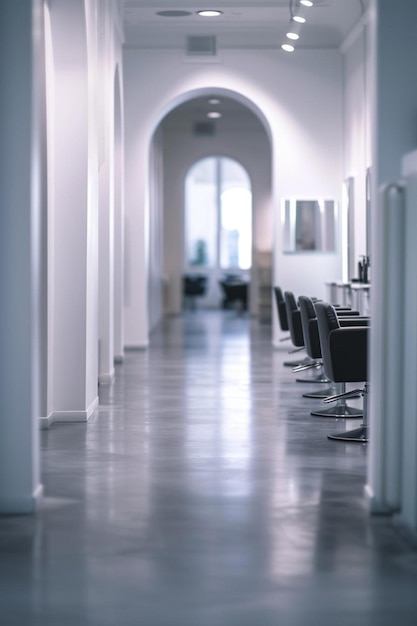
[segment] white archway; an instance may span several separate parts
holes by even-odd
[[[145,121],[139,128],[146,131],[143,139],[148,147],[144,149],[142,140],[133,141],[127,128],[126,141],[126,241],[127,266],[125,274],[126,282],[126,304],[125,313],[126,343],[128,347],[146,347],[148,343],[149,324],[147,299],[149,270],[148,257],[151,233],[149,229],[151,208],[148,183],[151,177],[149,156],[154,134],[164,117],[172,110],[182,103],[200,96],[213,96],[233,98],[245,106],[256,115],[265,130],[265,136],[269,146],[269,161],[266,167],[268,183],[261,185],[264,191],[259,191],[259,202],[263,207],[263,227],[269,241],[266,245],[266,250],[269,254],[269,266],[272,247],[272,197],[271,174],[272,161],[271,128],[263,111],[255,102],[241,93],[225,87],[198,87],[178,94],[167,102],[162,103],[159,109],[147,126]],[[246,164],[240,155],[224,147],[216,152],[220,155],[241,161],[246,170],[250,173],[253,164]],[[180,271],[173,278],[173,290],[180,295]],[[142,186],[143,199],[138,191],[137,182]],[[134,166],[135,162],[142,164],[139,172]],[[161,289],[166,276],[160,276]],[[192,155],[188,167],[197,156]],[[179,297],[173,311],[178,310]],[[208,156],[208,152],[203,152],[200,157]],[[135,193],[130,183],[134,180]],[[254,206],[258,202],[254,193]],[[184,180],[185,168],[180,179]],[[143,245],[138,245],[138,241],[143,241]]]

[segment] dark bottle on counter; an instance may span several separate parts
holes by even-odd
[[[360,260],[358,263],[358,278],[359,282],[363,283],[363,264]]]
[[[369,271],[370,265],[370,261],[369,256],[365,255],[367,256],[363,256],[362,267],[363,265],[363,277],[362,282],[367,284],[369,281],[369,277],[370,272]]]

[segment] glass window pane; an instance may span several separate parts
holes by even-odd
[[[187,174],[185,199],[186,207],[185,213],[186,235],[186,265],[191,266],[212,266],[216,264],[217,207],[216,159],[211,158],[198,162]]]
[[[231,269],[235,268],[244,269],[249,269],[251,266],[252,254],[252,205],[251,192],[247,189],[239,187],[233,187],[222,193],[221,198],[221,222],[220,245],[220,259],[221,267],[225,269]]]

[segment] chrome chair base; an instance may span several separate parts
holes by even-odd
[[[343,399],[352,398],[356,398],[359,396],[364,395],[365,391],[366,390],[358,389],[354,389],[354,390],[336,394],[332,396],[330,396],[324,399],[323,402],[328,403],[329,403]]]
[[[327,409],[315,411],[311,411],[311,415],[316,417],[337,418],[355,419],[358,418],[363,419],[363,410],[357,409],[349,406],[345,404],[341,404],[334,407]]]
[[[297,377],[296,382],[305,383],[324,383],[328,384],[330,381],[325,375],[324,373],[320,373],[320,374],[314,377],[308,378],[302,378],[304,379],[298,378]]]
[[[327,438],[331,440],[362,443],[367,443],[369,439],[368,432],[368,427],[362,424],[359,428],[353,430],[335,434],[327,435]]]

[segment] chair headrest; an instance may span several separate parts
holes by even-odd
[[[294,295],[292,292],[286,291],[284,295],[286,304],[290,309],[291,310],[297,310],[298,308],[296,300]]]
[[[306,296],[300,296],[299,299],[299,305],[301,310],[305,313],[308,318],[308,319],[312,319],[316,318],[316,313],[313,302],[311,298]]]
[[[317,302],[314,306],[319,323],[319,328],[323,328],[325,326],[328,333],[332,330],[336,329],[340,327],[339,321],[334,307],[330,304],[326,302]]]

